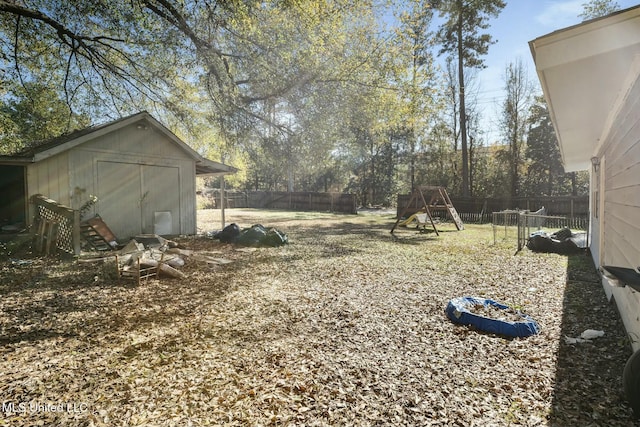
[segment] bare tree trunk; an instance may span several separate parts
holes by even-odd
[[[471,197],[474,193],[473,191],[474,183],[474,153],[475,149],[474,144],[474,138],[470,136],[469,139],[469,181],[468,179],[469,185],[469,194]]]
[[[462,161],[462,196],[467,197],[470,195],[469,190],[469,169],[468,154],[466,117],[465,98],[464,66],[463,49],[462,20],[462,7],[460,7],[458,19],[457,35],[458,39],[458,72],[459,88],[460,110],[460,125],[461,139]]]

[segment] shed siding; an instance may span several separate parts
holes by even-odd
[[[69,184],[69,159],[65,152],[63,154],[44,160],[40,162],[28,165],[27,170],[27,181],[30,194],[40,194],[64,204],[70,203]]]
[[[599,242],[603,247],[603,259],[599,260],[600,264],[634,268],[640,263],[640,117],[637,113],[640,109],[640,82],[636,81],[628,95],[623,107],[614,121],[611,132],[599,155],[605,157],[604,170],[604,209],[599,226],[603,228],[603,242]],[[640,349],[640,294],[628,287],[620,288],[611,288],[605,283],[605,290],[609,296],[614,296],[627,331],[631,336],[634,349]]]
[[[75,209],[79,208],[93,195],[98,196],[98,202],[87,215],[101,214],[119,238],[125,238],[141,232],[153,233],[155,211],[172,211],[172,234],[194,234],[196,230],[195,165],[194,159],[163,132],[144,121],[117,129],[30,165],[27,169],[27,175],[29,194],[41,193]]]
[[[100,215],[119,239],[130,238],[141,232],[141,223],[142,219],[140,213],[141,184],[140,165],[131,163],[97,161],[97,179],[98,185],[95,194],[98,198],[97,210]]]
[[[151,126],[145,125],[147,128],[138,128],[138,125],[132,124],[109,133],[79,146],[78,149],[104,152],[125,154],[132,159],[146,159],[153,158],[160,162],[164,159],[183,159],[187,158],[185,152],[179,148],[169,140],[165,134]]]
[[[70,186],[72,190],[72,196],[69,206],[75,209],[79,209],[84,203],[88,201],[90,196],[98,194],[95,186],[97,179],[97,165],[91,152],[86,151],[79,149],[68,150],[70,169]],[[94,216],[97,212],[93,209],[86,213],[88,217]]]
[[[74,201],[74,208],[81,206],[91,194],[103,199],[107,188],[112,188],[104,181],[109,179],[106,173],[98,174],[99,164],[105,162],[122,164],[121,172],[112,169],[112,175],[136,173],[132,179],[136,181],[137,192],[127,183],[128,191],[124,192],[115,200],[109,199],[109,208],[99,200],[92,213],[103,214],[105,209],[113,216],[111,222],[116,230],[121,230],[122,237],[130,236],[132,225],[126,225],[126,219],[116,219],[116,212],[127,212],[132,215],[131,211],[135,208],[142,216],[133,220],[140,232],[153,233],[154,212],[170,210],[172,214],[172,229],[175,234],[194,234],[196,230],[195,173],[195,162],[161,132],[152,127],[140,128],[134,124],[109,133],[72,149],[74,186],[79,196]],[[168,201],[175,202],[175,207],[168,209]],[[127,165],[137,165],[133,169]]]
[[[31,164],[26,167],[26,177],[28,193],[28,197],[35,194],[39,194],[67,205],[70,203],[70,196],[69,185],[70,181],[69,170],[69,156],[65,153],[61,154],[37,163]],[[27,223],[30,224],[36,213],[33,204],[28,202]]]

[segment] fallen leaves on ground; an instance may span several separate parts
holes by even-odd
[[[115,266],[38,259],[0,264],[0,332],[2,425],[119,426],[281,425],[560,426],[633,426],[632,416],[621,389],[621,373],[631,350],[614,306],[607,302],[596,272],[585,255],[565,256],[524,251],[513,256],[515,242],[493,244],[491,226],[467,225],[466,231],[443,230],[439,237],[404,229],[391,236],[392,216],[276,213],[230,210],[228,216],[245,227],[258,222],[287,232],[291,243],[285,247],[241,250],[205,237],[188,237],[178,240],[184,248],[234,262],[213,266],[189,258],[182,269],[188,279],[149,280],[138,287],[115,280]],[[525,339],[506,339],[453,324],[443,313],[450,298],[467,295],[488,298],[522,309],[540,324],[542,333]],[[592,342],[568,345],[562,336],[576,336],[586,329],[604,330],[605,335]],[[208,231],[210,212],[201,211],[198,226]]]
[[[525,315],[517,310],[509,307],[505,308],[498,307],[492,304],[469,304],[466,308],[471,313],[477,316],[484,317],[490,319],[498,320],[506,322],[525,322],[526,320]]]

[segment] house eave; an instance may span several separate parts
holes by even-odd
[[[589,169],[591,157],[595,156],[609,133],[612,111],[616,110],[628,89],[625,85],[636,79],[638,70],[637,59],[640,55],[640,5],[613,14],[545,35],[529,42],[531,51],[558,140],[566,172]]]

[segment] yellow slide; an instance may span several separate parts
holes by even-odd
[[[400,226],[407,227],[411,225],[415,220],[416,223],[416,227],[424,226],[426,222],[427,218],[427,217],[426,213],[417,213],[412,215],[403,221],[397,224]]]

